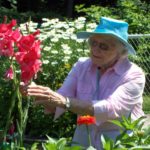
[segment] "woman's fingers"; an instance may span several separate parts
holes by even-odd
[[[40,93],[47,94],[53,91],[48,88],[43,88],[31,87],[32,88],[28,88],[27,91],[29,93]]]
[[[41,98],[45,98],[46,99],[47,97],[47,101],[50,97],[49,94],[42,93],[40,92],[41,93],[36,92],[32,92],[31,94],[29,91],[27,95],[30,96],[39,97],[41,100]]]
[[[37,85],[33,82],[29,85],[22,82],[20,84],[20,93],[21,91],[22,95],[27,96],[31,96],[35,97],[34,101],[33,102],[34,105],[43,105],[45,109],[46,114],[47,113],[50,113],[55,112],[55,106],[53,100],[52,102],[52,98],[55,98],[55,92],[50,89],[49,87],[45,87],[40,85]]]
[[[20,82],[20,84],[19,89],[21,93],[23,96],[27,96],[28,95],[27,91],[29,84],[25,84],[24,82]],[[35,85],[33,86],[37,85],[33,82],[31,84],[32,86]]]
[[[40,104],[45,105],[46,103],[54,106],[57,101],[59,101],[59,98],[57,94],[48,87],[43,86],[34,84],[31,84],[27,86],[25,85],[21,85],[22,93],[27,96],[27,95],[33,97],[35,97],[34,103],[35,105],[39,105]]]
[[[37,97],[45,98],[49,99],[52,95],[53,92],[51,92],[53,91],[49,89],[51,88],[40,86],[35,86],[37,87],[33,86],[35,87],[29,86],[31,87],[27,89],[28,95],[28,96],[32,96]]]
[[[45,91],[51,89],[49,88],[44,86],[38,85],[32,85],[32,84],[28,86],[29,91],[30,89],[35,90],[44,90]]]

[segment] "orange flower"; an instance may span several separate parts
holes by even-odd
[[[88,115],[84,115],[86,116],[82,116],[78,117],[77,122],[78,125],[86,124],[85,125],[95,124],[96,120],[95,122],[95,117]]]

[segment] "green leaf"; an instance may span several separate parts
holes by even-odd
[[[67,142],[66,138],[62,138],[58,140],[56,144],[57,145],[57,149],[60,150],[62,150],[65,146]]]
[[[31,150],[37,150],[37,147],[39,143],[33,143],[31,147]]]
[[[126,130],[134,130],[138,128],[139,129],[141,129],[143,125],[143,121],[141,120],[145,119],[145,116],[141,117],[138,119],[132,122],[130,114],[128,118],[124,116],[121,117],[121,120],[112,120],[108,121],[120,127],[125,129]]]
[[[121,140],[126,134],[127,136],[127,130],[124,130],[123,132],[116,137],[116,142]]]
[[[108,121],[118,126],[123,128],[125,126],[122,125],[120,120],[110,120]]]
[[[125,129],[129,130],[133,130],[132,129],[131,125],[130,127],[131,123],[131,119],[130,114],[128,118],[127,118],[124,116],[122,116],[122,120],[121,124],[123,125]]]
[[[47,135],[48,140],[47,143],[55,143],[56,145],[57,141],[55,139],[48,136]]]
[[[138,127],[139,125],[140,130],[144,124],[144,121],[143,121],[146,117],[147,116],[143,116],[141,117],[134,121],[133,121],[132,125],[133,123],[133,127]]]
[[[102,135],[101,138],[102,145],[104,150],[112,150],[113,149],[114,141],[108,137],[104,135]]]
[[[44,150],[57,150],[57,145],[54,143],[42,143],[42,148],[43,146]]]

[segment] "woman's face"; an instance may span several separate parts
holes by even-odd
[[[101,35],[95,35],[89,38],[90,53],[91,57],[93,63],[100,67],[105,67],[110,66],[114,63],[120,58],[121,54],[121,49],[123,49],[123,45],[116,39],[111,36]]]

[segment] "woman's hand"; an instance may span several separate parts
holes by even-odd
[[[19,88],[20,92],[23,96],[27,96],[27,92],[28,84],[23,83],[25,82],[20,82],[20,87]],[[34,82],[30,84],[36,84]]]
[[[59,107],[65,108],[66,98],[59,94],[60,93],[55,92],[48,87],[43,86],[34,84],[30,84],[32,85],[27,86],[27,94],[28,96],[32,96],[35,97],[34,103],[35,105],[39,105],[42,104],[46,109],[47,111],[49,107],[50,107],[54,108],[58,106]]]
[[[54,113],[56,108],[56,107],[51,105],[48,100],[49,98],[49,92],[45,92],[43,91],[47,91],[50,89],[47,87],[39,86],[37,85],[33,82],[29,85],[22,82],[20,84],[20,91],[23,96],[35,96],[35,98],[33,102],[34,105],[40,105],[40,104],[44,106],[44,110],[45,114]],[[32,92],[28,92],[28,90],[30,91]],[[44,94],[44,96],[41,95]],[[36,96],[35,94],[36,92]]]

